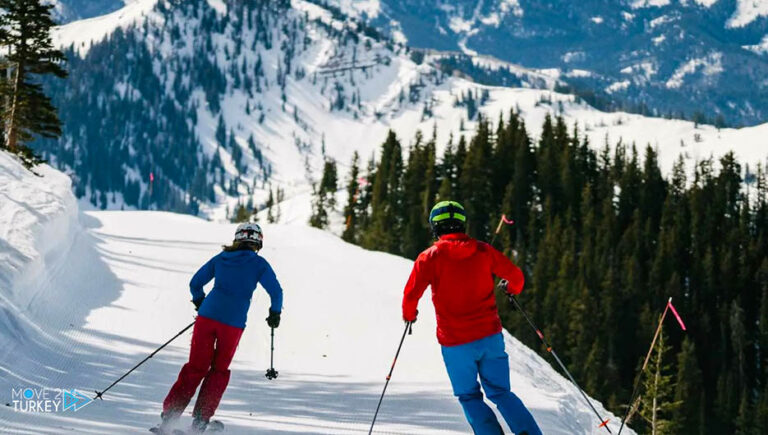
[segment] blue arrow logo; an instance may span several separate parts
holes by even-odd
[[[71,409],[76,412],[91,403],[93,399],[88,397],[81,394],[75,390],[67,391],[65,390],[63,393],[63,410],[65,411]]]

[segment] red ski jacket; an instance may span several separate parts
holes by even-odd
[[[524,277],[522,271],[501,253],[488,244],[471,238],[464,233],[444,235],[431,247],[420,254],[415,263],[411,274],[405,288],[402,307],[404,321],[415,321],[417,314],[417,305],[427,286],[431,285],[437,320],[437,339],[442,346],[453,346],[468,343],[501,332],[502,327],[497,308],[494,293],[494,275],[506,279],[509,283],[506,291],[516,295],[522,291],[524,284]]]

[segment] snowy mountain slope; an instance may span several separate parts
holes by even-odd
[[[711,123],[719,118],[733,125],[752,125],[766,121],[766,85],[761,81],[768,64],[764,55],[755,56],[747,47],[759,44],[768,32],[768,2],[751,0],[712,1],[629,0],[608,2],[601,0],[568,1],[504,0],[435,0],[425,1],[403,0],[381,0],[375,8],[368,2],[329,0],[332,4],[367,20],[382,30],[402,34],[411,46],[444,50],[461,50],[467,53],[491,55],[529,67],[560,70],[572,89],[582,94],[596,96],[603,107],[624,108],[640,113],[706,116]],[[701,67],[685,77],[678,88],[670,89],[664,85],[681,67],[692,61],[714,55],[721,56],[722,71],[716,72]],[[578,70],[590,72],[588,76],[572,77],[568,74]]]
[[[181,5],[162,2],[146,16],[124,9],[107,17],[70,24],[59,29],[57,41],[64,46],[74,46],[84,59],[72,59],[69,83],[51,90],[62,108],[66,133],[61,141],[43,145],[58,166],[80,168],[81,178],[75,183],[81,196],[89,192],[134,192],[125,196],[125,205],[145,207],[153,203],[169,209],[167,194],[164,202],[149,197],[146,179],[150,171],[158,175],[158,181],[171,184],[164,191],[191,191],[194,202],[222,202],[228,196],[263,195],[266,183],[306,184],[312,169],[322,164],[324,149],[331,155],[349,156],[355,147],[365,152],[376,147],[368,134],[370,124],[378,123],[374,131],[386,130],[384,119],[407,110],[403,117],[421,118],[430,88],[442,80],[437,72],[426,65],[416,66],[398,47],[360,35],[354,24],[334,19],[327,12],[311,3],[299,2],[292,9],[273,1],[269,6],[231,6],[222,13],[222,2],[197,1]],[[105,35],[118,28],[111,38],[90,49],[80,37],[91,40],[91,33]],[[116,172],[108,175],[88,175],[105,166],[104,157]],[[194,177],[206,180],[201,185],[218,185],[214,191],[193,188]],[[105,207],[122,206],[96,197],[91,201]],[[111,57],[141,59],[142,63],[108,61]],[[106,138],[99,132],[119,128],[119,134]],[[86,113],[105,112],[101,117],[81,116],[83,106]],[[139,20],[122,28],[118,18],[123,17],[128,24],[140,16]],[[149,130],[158,136],[148,139],[141,135]],[[136,111],[139,120],[120,111]],[[154,149],[140,151],[149,142]],[[164,156],[170,148],[178,154]],[[110,109],[105,111],[103,102],[108,100]],[[124,155],[131,157],[131,163],[125,164]],[[102,156],[95,149],[106,149]],[[153,113],[159,105],[161,113]]]
[[[768,15],[768,1],[762,0],[738,0],[736,11],[728,22],[728,25],[734,27],[743,27],[751,23],[757,19]]]
[[[57,43],[73,47],[69,82],[52,85],[51,91],[62,112],[64,135],[60,142],[42,142],[43,151],[57,167],[76,171],[75,193],[101,208],[154,208],[184,211],[221,220],[238,204],[263,205],[271,186],[281,186],[289,197],[306,192],[317,178],[325,158],[333,158],[346,166],[355,150],[366,160],[375,153],[391,127],[407,144],[419,129],[428,135],[436,125],[439,147],[444,147],[450,135],[472,134],[475,118],[459,100],[470,92],[477,96],[479,111],[494,120],[502,113],[520,109],[534,138],[546,114],[562,115],[570,125],[577,123],[597,147],[620,140],[658,147],[666,169],[682,152],[691,162],[734,149],[752,165],[767,156],[762,138],[766,125],[739,130],[696,127],[695,123],[594,110],[570,95],[550,91],[562,78],[590,77],[589,71],[538,71],[479,56],[472,61],[490,68],[507,68],[524,79],[518,88],[480,86],[461,77],[447,76],[431,63],[443,56],[429,53],[419,64],[405,47],[374,35],[357,20],[310,2],[298,0],[272,9],[238,9],[221,1],[196,0],[180,5],[163,1],[146,12],[152,1],[142,0],[108,16],[72,23],[57,29]],[[692,68],[678,70],[678,82],[696,73],[701,65],[692,63]],[[150,191],[149,174],[153,174],[155,187]]]
[[[360,433],[366,431],[402,328],[399,310],[402,287],[412,265],[408,260],[347,245],[332,235],[298,224],[265,226],[266,244],[263,253],[273,264],[287,293],[283,322],[276,335],[276,365],[281,377],[272,383],[263,377],[268,364],[268,330],[263,322],[269,299],[260,289],[254,298],[247,328],[234,363],[231,383],[217,415],[227,424],[229,433]],[[13,343],[0,351],[0,391],[29,387],[74,388],[85,393],[103,388],[188,323],[194,315],[186,285],[193,271],[230,239],[234,226],[210,223],[188,216],[156,212],[87,212],[80,215],[81,225],[68,246],[56,244],[59,267],[44,268],[37,272],[39,295],[24,307],[10,310],[16,317],[29,312],[29,322],[17,324],[18,335],[0,328],[0,339]],[[70,432],[99,434],[142,433],[157,421],[161,402],[187,355],[189,332],[108,392],[104,401],[93,402],[75,413],[25,413],[13,411],[13,406],[0,406],[0,432],[39,434]],[[408,335],[377,424],[377,433],[467,433],[468,427],[450,390],[434,334],[434,313],[427,296],[420,307],[422,313],[412,336]],[[535,353],[507,335],[513,389],[525,400],[547,434],[599,434],[596,420],[579,398],[576,390]],[[50,216],[69,216],[76,211],[66,192],[56,196],[68,205]],[[18,165],[0,159],[0,176],[14,175]],[[5,239],[0,254],[24,245],[26,239]],[[31,200],[19,203],[42,219],[45,211]],[[6,216],[18,203],[0,202],[0,216]],[[55,174],[46,180],[56,182]]]
[[[84,52],[88,50],[92,43],[102,40],[117,29],[129,27],[137,22],[151,11],[158,0],[134,0],[127,2],[119,8],[106,14],[98,14],[92,17],[78,20],[76,25],[69,24],[57,27],[52,36],[54,44],[63,47],[73,45],[78,52]]]
[[[89,18],[106,14],[119,9],[125,5],[139,0],[46,0],[47,3],[54,5],[54,17],[58,23],[65,23],[81,19]]]
[[[734,6],[735,8],[727,23],[728,26],[735,27],[743,27],[750,24],[759,18],[768,15],[768,1],[762,0],[736,0]],[[652,7],[660,7],[670,5],[670,0],[635,0],[629,5],[634,9]],[[694,0],[695,3],[707,8],[711,7],[720,0]],[[685,4],[685,0],[680,3]]]

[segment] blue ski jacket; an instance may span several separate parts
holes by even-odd
[[[223,251],[211,259],[196,272],[190,282],[190,289],[193,300],[206,297],[199,309],[198,314],[234,327],[245,328],[247,315],[253,293],[260,282],[271,298],[271,310],[278,312],[282,311],[283,291],[272,268],[268,262],[254,251],[245,250],[231,252]],[[214,288],[206,296],[202,288],[215,277]]]

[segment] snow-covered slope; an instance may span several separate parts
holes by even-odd
[[[69,24],[57,27],[52,36],[54,44],[60,46],[66,46],[73,45],[79,51],[83,52],[88,50],[92,43],[100,41],[119,28],[125,28],[134,24],[150,13],[158,0],[133,0],[126,3],[124,7],[107,14],[76,21],[77,24]]]
[[[764,0],[738,0],[736,11],[727,24],[734,27],[742,27],[747,25],[759,18],[768,15],[768,1]],[[711,3],[713,1],[707,0]]]
[[[126,4],[142,0],[45,0],[45,3],[54,5],[53,13],[54,19],[59,23],[65,23],[81,19],[99,16],[109,13],[121,8]]]
[[[55,38],[63,46],[74,45],[79,54],[71,62],[70,81],[53,89],[65,123],[62,141],[50,144],[47,156],[61,168],[77,168],[76,190],[105,209],[127,207],[178,209],[173,201],[160,201],[158,194],[181,193],[181,201],[200,200],[200,214],[220,220],[239,203],[263,205],[270,187],[281,186],[289,198],[307,191],[311,182],[317,180],[325,158],[334,158],[344,167],[357,150],[365,161],[377,150],[391,128],[407,143],[419,129],[428,134],[437,126],[439,148],[446,146],[449,136],[472,135],[475,118],[470,119],[467,107],[456,103],[464,93],[489,94],[478,110],[495,121],[501,113],[520,109],[530,132],[536,138],[546,113],[562,115],[570,125],[579,124],[595,147],[602,147],[607,137],[613,146],[618,140],[659,147],[663,167],[669,168],[680,153],[690,162],[734,149],[749,164],[766,158],[765,125],[740,130],[697,127],[691,122],[598,111],[568,95],[551,91],[561,75],[526,69],[485,58],[476,58],[476,62],[494,68],[507,67],[531,78],[519,88],[486,87],[459,77],[443,75],[430,62],[440,56],[428,56],[423,64],[415,62],[405,47],[365,36],[354,19],[343,17],[308,1],[294,0],[282,13],[249,11],[266,25],[250,25],[221,0],[201,0],[183,5],[162,1],[162,8],[152,8],[152,0],[140,0],[113,14],[60,27]],[[148,178],[151,171],[157,183],[167,183],[173,187],[149,192]],[[91,43],[109,35],[114,35],[91,49]],[[197,178],[204,180],[202,189],[195,188]],[[226,131],[217,136],[219,120]],[[81,112],[103,114],[84,117]]]
[[[58,248],[48,256],[58,266],[32,269],[29,258],[18,263],[25,276],[36,276],[38,296],[22,305],[4,305],[13,317],[27,319],[0,331],[0,390],[9,395],[12,388],[74,388],[85,393],[105,387],[194,318],[186,285],[192,273],[230,239],[234,226],[210,223],[193,217],[159,212],[105,212],[84,212],[70,242],[64,245],[40,227],[27,230],[23,220],[1,226],[30,232],[22,237],[2,237],[0,255],[25,247],[32,238],[48,235],[48,244]],[[264,322],[269,298],[260,290],[253,299],[249,323],[234,362],[232,379],[217,415],[228,425],[227,433],[362,433],[367,429],[402,328],[399,309],[402,287],[412,264],[408,260],[351,246],[330,234],[298,224],[264,226],[266,243],[263,255],[271,261],[286,291],[283,323],[277,331],[275,363],[281,377],[271,382],[263,377],[269,361],[268,330]],[[56,434],[64,432],[101,434],[141,433],[157,421],[161,402],[187,355],[189,332],[119,384],[101,400],[75,412],[43,413],[15,412],[8,396],[0,407],[0,433]],[[435,325],[433,309],[427,295],[420,308],[422,313],[412,335],[407,338],[377,424],[377,433],[467,433],[468,427],[452,394],[434,335]],[[535,353],[507,335],[513,388],[532,409],[546,434],[598,434],[597,421],[579,398],[576,390]],[[76,210],[68,193],[55,190],[63,176],[52,173],[39,183],[37,194],[52,190],[47,202],[64,204],[58,211],[49,211],[32,196],[0,202],[0,216],[36,216],[39,221],[68,220]],[[30,180],[6,157],[0,157],[0,177]],[[3,300],[13,302],[22,286],[2,287]]]
[[[11,356],[17,340],[26,340],[28,333],[32,333],[37,322],[43,318],[45,307],[33,302],[41,298],[45,300],[45,288],[44,277],[50,272],[64,266],[65,257],[61,255],[73,242],[78,231],[76,202],[71,192],[71,181],[67,176],[43,164],[34,170],[41,176],[33,175],[7,153],[0,151],[0,361]]]
[[[768,1],[762,0],[583,0],[576,2],[568,0],[397,0],[328,0],[336,7],[367,20],[382,30],[402,36],[411,46],[489,55],[534,68],[555,69],[563,72],[563,79],[576,91],[592,97],[603,107],[623,107],[641,113],[701,116],[735,125],[755,125],[765,121],[768,105],[764,84],[753,78],[765,76],[768,64],[764,55],[755,56],[744,48],[757,45],[768,32]],[[664,86],[682,67],[715,55],[723,69],[712,69],[700,64],[679,80],[676,89]],[[574,77],[580,71],[590,73]]]

